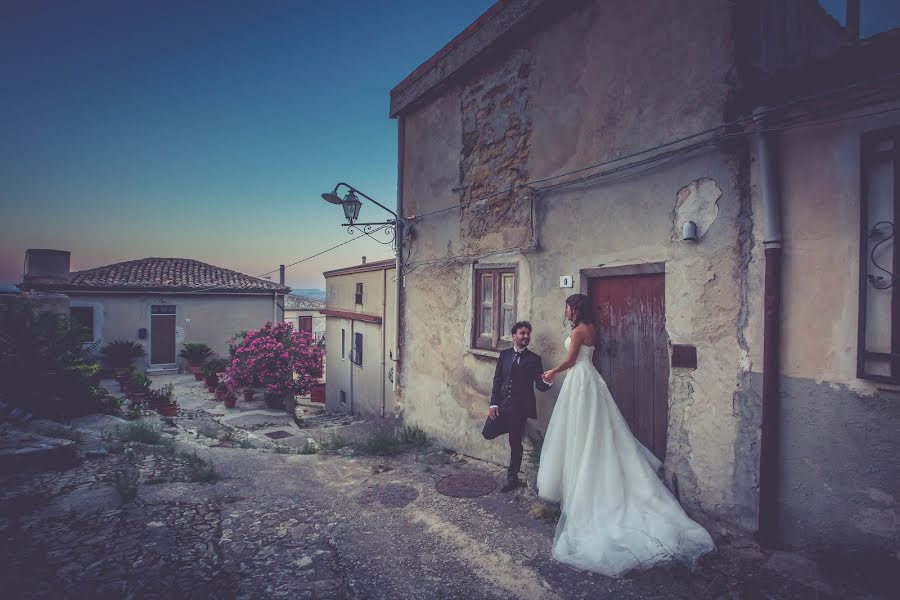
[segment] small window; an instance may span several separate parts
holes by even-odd
[[[346,331],[342,327],[341,332],[341,357],[343,360],[346,356]]]
[[[353,362],[359,366],[363,366],[363,334],[358,332],[354,334],[354,345],[352,358]]]
[[[473,346],[479,348],[497,350],[512,346],[512,340],[510,331],[516,319],[516,277],[514,268],[496,268],[492,269],[475,269],[474,333]]]
[[[176,307],[173,305],[156,305],[151,307],[151,315],[176,315]]]
[[[357,304],[363,304],[363,283],[356,283],[355,302]]]
[[[340,390],[340,404],[342,405],[346,405],[347,403],[346,397],[346,393],[344,390]]]
[[[82,328],[85,333],[84,342],[94,342],[94,308],[90,307],[70,307],[70,317],[72,321]]]

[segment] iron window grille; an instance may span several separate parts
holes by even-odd
[[[895,285],[900,277],[900,245],[895,243],[895,224],[900,208],[900,128],[894,128],[867,133],[862,136],[860,148],[860,248],[857,377],[887,383],[900,383],[900,286]]]

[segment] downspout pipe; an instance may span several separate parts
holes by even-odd
[[[782,288],[782,243],[781,208],[774,155],[774,141],[771,133],[764,131],[768,124],[765,115],[768,111],[764,106],[753,112],[757,130],[755,137],[763,215],[764,250],[765,260],[764,289],[763,376],[761,434],[760,453],[758,538],[761,543],[771,546],[778,544],[778,506],[779,416],[780,344]]]

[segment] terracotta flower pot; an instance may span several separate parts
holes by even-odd
[[[216,389],[214,391],[216,399],[219,401],[223,401],[227,392],[228,391]]]
[[[135,403],[144,403],[145,393],[141,392],[131,392],[130,399]]]
[[[233,395],[229,395],[224,397],[223,401],[224,401],[225,408],[232,409],[236,407],[237,398]]]
[[[203,379],[203,374],[198,371],[193,373],[195,380],[200,381],[204,380]]]
[[[171,417],[177,415],[177,404],[170,404],[166,405],[162,405],[156,408],[156,411],[162,416]]]
[[[216,389],[216,387],[211,385],[206,384],[208,385],[206,386],[209,393],[215,393]]]
[[[245,389],[241,392],[243,393],[243,398],[245,402],[249,402],[253,400],[254,399],[255,391],[252,389]]]

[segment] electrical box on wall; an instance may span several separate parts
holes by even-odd
[[[570,275],[565,275],[560,277],[560,288],[573,288],[573,277]]]

